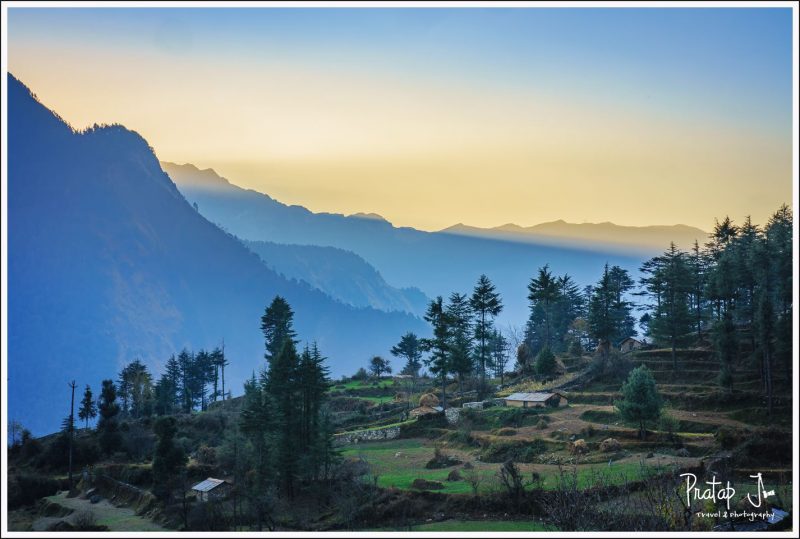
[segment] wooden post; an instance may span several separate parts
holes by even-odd
[[[68,476],[70,491],[73,489],[73,477],[72,473],[73,455],[74,417],[74,395],[76,384],[74,380],[68,384],[71,389],[71,404],[68,429],[69,429],[69,463]]]

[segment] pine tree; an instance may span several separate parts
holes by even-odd
[[[721,320],[714,323],[713,336],[714,352],[720,363],[720,372],[717,379],[720,386],[730,393],[732,389],[733,377],[733,365],[737,358],[739,345],[736,329],[731,312],[725,312]]]
[[[90,386],[87,384],[78,414],[80,419],[85,421],[85,428],[88,429],[88,421],[97,416],[97,409]]]
[[[698,241],[695,240],[688,262],[691,279],[691,289],[690,293],[691,301],[691,307],[694,318],[694,324],[698,343],[701,343],[703,323],[705,319],[705,283],[707,268],[707,257],[701,250]]]
[[[187,458],[182,449],[174,444],[174,438],[177,431],[176,420],[172,417],[161,417],[154,422],[153,430],[157,438],[152,464],[153,478],[153,492],[158,498],[168,501],[172,492],[177,488],[181,474],[181,468],[187,463]]]
[[[415,333],[409,332],[402,336],[400,342],[389,351],[396,357],[404,358],[407,361],[401,371],[401,374],[411,375],[415,380],[419,375],[419,371],[422,366],[422,343]]]
[[[261,319],[261,329],[264,335],[265,341],[265,358],[268,362],[280,352],[283,347],[285,341],[291,341],[296,347],[297,343],[295,339],[296,335],[292,327],[294,314],[291,308],[284,298],[276,296],[271,303],[265,310],[265,312]]]
[[[101,448],[105,454],[110,454],[120,447],[121,442],[121,438],[118,431],[117,416],[120,412],[120,408],[116,401],[116,389],[113,380],[103,380],[100,400],[98,407],[99,418],[97,429],[99,436],[99,443]]]
[[[182,371],[181,364],[173,354],[166,363],[165,372],[163,376],[164,380],[165,401],[169,401],[169,406],[165,414],[170,414],[181,408],[182,402],[180,390],[182,386]]]
[[[438,296],[429,303],[424,319],[431,324],[433,329],[433,337],[429,339],[422,339],[423,349],[429,353],[429,357],[423,361],[434,376],[440,378],[442,390],[442,406],[446,410],[446,384],[447,376],[451,371],[449,348],[450,336],[448,319],[444,309],[442,296]]]
[[[270,403],[270,410],[274,417],[272,424],[275,443],[275,460],[278,477],[284,491],[291,499],[294,495],[294,481],[297,473],[298,447],[302,447],[300,436],[301,425],[300,421],[301,411],[297,402],[299,366],[299,359],[293,340],[285,338],[280,352],[271,356],[263,387],[267,398]]]
[[[375,356],[371,358],[369,365],[369,369],[373,377],[380,378],[384,373],[388,374],[392,372],[391,366],[387,360],[379,356]]]
[[[628,271],[623,269],[618,266],[612,266],[609,270],[609,277],[614,296],[612,310],[615,328],[612,338],[612,342],[618,342],[628,337],[636,336],[635,324],[635,320],[632,315],[632,303],[626,299],[627,294],[631,291],[635,284],[633,280],[629,275]]]
[[[549,270],[550,266],[546,265],[539,269],[537,277],[532,278],[528,286],[528,299],[530,303],[530,314],[528,323],[529,345],[536,352],[542,348],[553,348],[553,326],[555,315],[555,306],[559,296],[559,288],[558,281]]]
[[[504,386],[504,376],[506,367],[508,360],[509,345],[508,341],[499,330],[494,329],[491,336],[490,342],[491,358],[491,362],[495,378],[500,378],[500,385]]]
[[[302,422],[301,441],[302,453],[307,456],[305,469],[307,477],[315,478],[319,470],[325,463],[326,457],[323,452],[328,445],[328,441],[322,439],[333,434],[323,429],[322,420],[322,407],[326,397],[326,392],[329,386],[328,377],[328,370],[324,363],[325,359],[321,354],[315,342],[310,350],[307,346],[301,355],[298,371],[298,385],[301,396],[302,408],[301,412]]]
[[[206,351],[202,349],[195,354],[191,365],[190,376],[193,400],[200,403],[200,410],[206,410],[206,405],[207,387],[211,382],[213,378],[214,367],[211,355]]]
[[[486,368],[491,356],[491,351],[489,345],[494,317],[498,316],[503,308],[500,295],[487,276],[482,274],[479,278],[470,300],[470,306],[475,316],[474,331],[474,338],[476,342],[475,354],[477,361],[480,375],[479,398],[482,398],[486,387],[485,378]]]
[[[598,340],[601,351],[601,357],[605,361],[609,355],[611,340],[615,334],[616,328],[613,308],[614,308],[615,295],[610,278],[607,263],[601,279],[593,289],[589,300],[588,313],[588,324],[592,336]]]
[[[449,340],[448,348],[450,371],[457,376],[459,385],[459,395],[463,397],[463,386],[464,378],[473,372],[472,349],[472,329],[471,325],[472,313],[469,300],[466,295],[455,292],[450,295],[448,304],[445,310],[445,316],[449,327],[448,336]],[[478,369],[481,376],[481,384],[484,383],[486,357],[476,356]],[[475,353],[485,353],[488,358],[488,350],[482,350],[486,347],[482,345]],[[483,391],[482,386],[479,390],[479,398]]]
[[[777,362],[782,365],[786,382],[791,385],[791,376],[793,352],[792,330],[793,326],[792,320],[793,296],[793,225],[792,212],[786,205],[782,205],[769,219],[764,231],[765,246],[769,263],[769,269],[767,275],[762,272],[762,279],[769,279],[772,284],[770,289],[773,299],[772,303],[775,319],[775,334],[774,355]]]
[[[220,395],[224,398],[225,391],[224,382],[224,368],[229,364],[224,354],[224,348],[216,347],[211,353],[211,361],[213,368],[213,399],[215,402]],[[220,376],[221,378],[221,392],[219,388]]]
[[[193,410],[195,399],[193,392],[193,369],[194,357],[185,347],[179,354],[177,358],[177,362],[179,369],[178,377],[179,381],[178,388],[178,392],[181,408],[184,413],[189,413]]]
[[[651,280],[651,287],[657,288],[661,299],[655,309],[649,322],[649,331],[657,341],[666,343],[670,346],[673,369],[677,369],[676,348],[686,342],[691,334],[693,327],[693,320],[690,308],[690,295],[692,290],[691,273],[684,253],[678,250],[673,242],[670,248],[654,262]],[[657,282],[657,287],[653,286],[653,282]]]

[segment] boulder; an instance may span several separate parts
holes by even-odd
[[[447,477],[447,481],[453,482],[454,481],[460,481],[462,478],[458,470],[459,469],[455,469],[451,470]]]

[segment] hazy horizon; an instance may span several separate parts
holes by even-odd
[[[683,224],[710,231],[715,219],[728,215],[738,223],[747,215],[761,224],[783,203],[791,204],[791,10],[779,8],[681,9],[277,9],[249,8],[68,10],[9,8],[9,69],[77,129],[95,123],[120,123],[146,137],[161,160],[212,168],[233,183],[318,212],[379,214],[394,224],[433,232],[460,223],[485,229],[512,223],[525,227],[557,220],[639,226]]]

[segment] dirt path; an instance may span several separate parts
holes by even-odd
[[[56,495],[47,497],[48,501],[73,510],[71,514],[64,518],[50,517],[40,517],[33,521],[33,531],[44,531],[50,525],[60,520],[65,520],[71,523],[77,514],[83,511],[90,511],[94,514],[96,524],[108,526],[110,531],[169,531],[164,528],[143,517],[136,515],[133,509],[115,506],[105,499],[93,505],[89,500],[78,498],[66,498],[66,492],[62,492]]]

